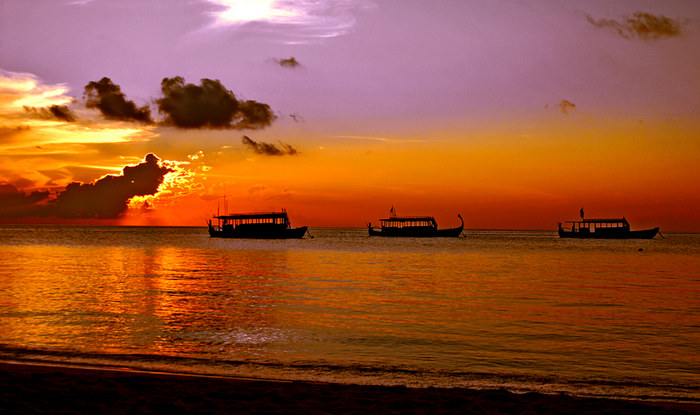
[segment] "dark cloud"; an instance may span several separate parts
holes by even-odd
[[[119,85],[115,85],[110,78],[104,77],[99,82],[92,81],[85,86],[84,95],[86,98],[86,106],[89,108],[98,108],[105,117],[109,119],[127,121],[138,121],[144,123],[153,123],[151,116],[150,109],[146,106],[138,108],[134,102],[127,100],[125,95],[122,92]]]
[[[166,115],[164,124],[184,128],[200,128],[204,127],[219,128],[262,128],[269,125],[276,117],[267,104],[251,101],[238,101],[233,93],[225,88],[219,80],[202,79],[200,85],[186,84],[182,77],[177,76],[173,78],[164,78],[161,84],[163,97],[157,100],[160,112]]]
[[[67,106],[51,105],[49,108],[49,112],[56,118],[60,120],[63,120],[67,122],[73,122],[77,119]]]
[[[568,115],[569,111],[573,110],[577,107],[576,106],[575,104],[567,100],[561,100],[560,103],[556,104],[556,108],[560,111],[565,115]],[[546,103],[545,108],[545,109],[549,109],[551,105],[547,104]]]
[[[235,128],[246,129],[254,129],[263,128],[270,125],[272,121],[276,118],[269,105],[250,100],[240,103],[240,110],[241,116],[234,126]]]
[[[295,113],[291,114],[289,114],[289,117],[294,121],[298,123],[303,123],[305,122],[304,118],[300,115]]]
[[[294,155],[298,154],[298,151],[290,145],[285,143],[279,142],[279,145],[263,142],[257,142],[244,135],[242,138],[242,143],[250,148],[258,154],[269,155],[273,156]]]
[[[40,108],[24,106],[24,110],[28,113],[32,114],[40,118],[45,119],[55,119],[67,122],[75,122],[76,118],[70,109],[66,106],[54,105],[50,105],[52,106]]]
[[[36,187],[36,182],[27,178],[20,176],[16,171],[7,169],[0,169],[0,183],[13,185],[19,189],[23,189]]]
[[[681,22],[662,15],[655,15],[643,12],[637,12],[631,17],[624,17],[619,20],[611,19],[601,19],[597,20],[589,15],[584,14],[587,20],[596,27],[614,30],[621,36],[628,39],[635,38],[639,38],[645,40],[653,40],[672,37],[681,35]]]
[[[563,114],[568,115],[569,110],[574,110],[576,106],[575,104],[567,100],[561,100],[561,101],[557,106],[561,111]]]
[[[27,194],[17,189],[14,185],[7,183],[0,183],[0,218],[11,218],[39,216],[42,207],[40,203],[46,201],[50,194],[48,191],[43,192],[37,191]]]
[[[168,168],[160,165],[159,160],[154,154],[148,154],[142,163],[132,166],[125,166],[120,176],[108,175],[90,184],[70,183],[64,191],[60,192],[50,207],[50,214],[64,218],[92,218],[105,219],[118,218],[126,211],[128,202],[134,196],[152,195],[156,193],[166,174],[173,171]]]
[[[0,184],[0,217],[23,217],[56,216],[62,218],[78,218],[113,219],[118,218],[126,211],[129,200],[135,196],[156,195],[159,186],[163,181],[166,174],[173,171],[169,168],[162,166],[159,159],[153,154],[148,154],[142,163],[132,166],[124,167],[121,175],[107,175],[93,183],[84,184],[77,182],[70,183],[65,189],[52,196],[49,192],[34,192],[28,195],[9,183]]]
[[[287,59],[280,59],[275,61],[282,67],[287,68],[295,68],[301,65],[300,64],[294,57],[293,57],[291,57]]]

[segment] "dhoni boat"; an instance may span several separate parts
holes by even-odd
[[[659,227],[643,230],[631,230],[628,222],[625,217],[610,219],[583,219],[583,209],[581,212],[582,220],[578,221],[566,221],[567,227],[562,226],[562,223],[558,223],[558,233],[560,238],[599,239],[652,239],[659,231]]]
[[[457,215],[461,221],[461,225],[455,228],[443,229],[439,229],[434,217],[430,216],[414,216],[400,217],[393,215],[385,219],[380,219],[380,227],[376,228],[372,226],[371,221],[368,225],[369,236],[398,237],[459,237],[463,231],[464,223],[460,214]]]
[[[235,238],[266,239],[282,239],[303,238],[309,228],[307,226],[299,227],[292,227],[285,209],[280,212],[242,213],[230,215],[222,215],[212,217],[217,221],[214,225],[210,219],[208,223],[210,237]]]

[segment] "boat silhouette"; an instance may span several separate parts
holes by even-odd
[[[307,226],[299,227],[292,227],[286,211],[280,212],[241,213],[230,215],[220,215],[212,217],[218,221],[214,225],[210,219],[208,225],[210,237],[235,238],[266,239],[282,239],[303,238],[309,228]]]
[[[566,221],[565,223],[571,226],[563,228],[562,223],[558,223],[558,233],[561,238],[596,239],[652,239],[659,231],[658,227],[650,229],[632,231],[627,220],[623,217],[618,219],[583,219],[579,221]],[[583,218],[583,209],[580,214]]]
[[[460,214],[457,214],[462,224],[455,228],[443,229],[439,229],[434,217],[430,216],[399,217],[394,215],[385,219],[380,219],[380,227],[376,228],[372,227],[371,221],[368,225],[369,236],[396,237],[457,237],[463,232],[464,223]]]

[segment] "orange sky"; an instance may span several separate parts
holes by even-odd
[[[54,199],[71,182],[94,183],[107,174],[120,175],[123,167],[139,165],[150,152],[171,170],[155,195],[133,197],[119,218],[90,220],[24,215],[3,210],[4,193],[0,192],[0,223],[69,223],[202,226],[226,197],[229,213],[288,209],[293,225],[359,227],[387,216],[392,205],[400,215],[434,215],[441,227],[456,226],[460,212],[467,228],[510,229],[556,229],[556,222],[576,219],[582,206],[588,217],[626,217],[635,229],[660,226],[662,231],[700,231],[700,117],[700,91],[697,81],[697,24],[680,18],[698,7],[673,1],[647,8],[645,2],[591,3],[585,11],[572,6],[439,5],[429,16],[418,4],[347,2],[339,13],[317,21],[305,3],[291,2],[285,7],[305,18],[294,24],[274,20],[285,14],[255,8],[257,15],[235,14],[280,30],[261,31],[222,12],[214,25],[197,27],[209,14],[177,9],[168,11],[189,22],[171,37],[145,26],[135,29],[156,57],[129,43],[116,47],[121,31],[130,28],[129,14],[145,6],[125,1],[108,25],[83,27],[111,40],[113,48],[99,49],[95,39],[67,29],[56,32],[66,46],[63,57],[54,50],[38,57],[43,43],[33,44],[31,29],[52,24],[50,10],[35,10],[14,22],[0,17],[0,39],[26,35],[27,49],[0,41],[0,187],[20,200],[34,191],[50,191]],[[164,125],[155,105],[161,78],[183,74],[186,82],[198,83],[200,78],[219,79],[240,98],[269,103],[277,118],[265,128],[180,128]],[[138,105],[151,105],[156,124],[108,120],[96,109],[85,108],[83,87],[107,75]],[[608,23],[622,21],[640,9],[679,21],[680,32],[644,37]],[[52,14],[65,13],[66,20],[105,11],[101,2],[86,2],[83,6],[55,5]],[[296,154],[263,155],[241,140],[244,135],[255,143],[296,150]],[[53,117],[44,109],[64,104],[77,119],[68,122]],[[98,52],[76,66],[80,44]],[[239,50],[238,56],[219,52],[222,45]],[[458,24],[467,11],[471,25]],[[280,64],[292,55],[298,65]],[[12,9],[26,7],[19,2],[7,4]],[[120,60],[103,51],[113,50]]]

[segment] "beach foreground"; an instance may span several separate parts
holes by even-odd
[[[280,413],[403,413],[546,414],[700,414],[700,405],[625,401],[602,399],[576,398],[564,395],[515,394],[502,390],[482,390],[429,388],[423,389],[302,382],[271,381],[138,372],[123,370],[94,369],[28,364],[0,363],[0,406],[5,414],[54,413]]]

